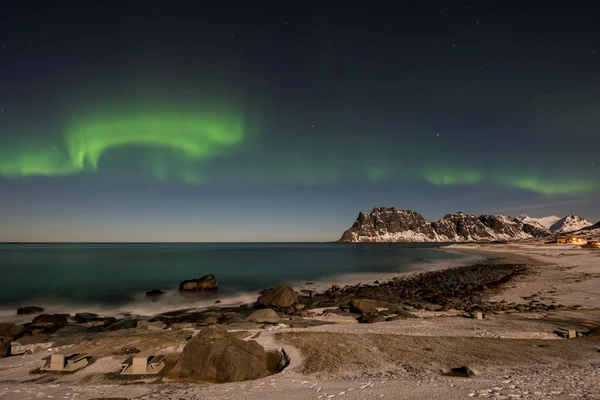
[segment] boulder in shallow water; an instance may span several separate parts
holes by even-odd
[[[157,289],[153,289],[151,290],[146,292],[146,297],[150,297],[155,298],[159,297],[165,294],[165,292],[161,290]]]
[[[26,315],[31,314],[40,313],[44,311],[44,308],[35,306],[28,306],[26,307],[22,307],[17,309],[17,314],[20,315]]]
[[[211,326],[204,329],[187,343],[173,371],[178,376],[186,378],[196,378],[202,380],[219,383],[245,381],[261,378],[268,375],[267,362],[267,354],[262,346],[253,340],[244,341],[236,338],[228,333],[224,328],[217,326]]]
[[[179,290],[180,291],[190,292],[208,290],[216,290],[218,287],[218,282],[215,276],[211,274],[202,277],[198,279],[187,280],[180,283]]]
[[[268,307],[285,308],[290,307],[298,301],[298,295],[291,287],[287,286],[279,286],[272,289],[266,291],[258,298],[258,302],[263,305]]]
[[[371,300],[358,299],[350,302],[349,307],[350,311],[354,313],[366,314],[377,313],[376,302]]]
[[[268,308],[269,309],[263,309],[255,311],[247,317],[247,321],[259,323],[266,323],[275,324],[279,322],[280,318],[276,312],[272,309]]]

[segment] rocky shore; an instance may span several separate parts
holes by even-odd
[[[391,397],[463,399],[467,397],[561,399],[568,394],[593,399],[600,381],[597,368],[600,363],[600,274],[597,254],[567,247],[506,245],[466,247],[464,251],[474,251],[484,263],[404,275],[386,280],[336,287],[317,292],[284,286],[262,290],[253,303],[228,308],[218,303],[204,309],[187,309],[153,315],[106,316],[89,312],[72,315],[54,314],[33,306],[15,309],[15,321],[31,318],[28,323],[0,323],[0,395],[19,400],[49,396],[88,398],[184,398],[265,399],[344,398],[351,399]],[[39,373],[40,360],[45,356],[64,351],[91,355],[92,364],[73,374]],[[118,374],[123,362],[141,352],[164,355],[166,366],[158,376],[126,377]],[[200,290],[202,278],[194,280],[192,291]],[[150,301],[162,302],[158,292]]]
[[[196,329],[213,325],[223,325],[229,328],[242,329],[262,328],[282,323],[294,328],[303,328],[331,323],[320,319],[312,319],[318,315],[336,315],[340,317],[354,318],[358,323],[373,323],[415,317],[410,313],[419,310],[441,312],[453,310],[469,313],[475,312],[490,313],[511,313],[576,308],[544,303],[534,299],[523,303],[490,300],[490,296],[497,292],[500,286],[515,277],[527,273],[527,266],[520,264],[494,264],[490,263],[465,266],[425,272],[403,277],[397,277],[385,282],[360,283],[339,288],[331,288],[321,293],[308,292],[298,293],[286,286],[264,290],[255,303],[231,307],[214,306],[204,310],[180,310],[152,316],[131,316],[119,319],[111,316],[100,316],[94,313],[79,313],[74,315],[56,314],[38,314],[28,323],[21,325],[6,323],[0,324],[0,337],[4,337],[4,343],[10,340],[22,345],[26,345],[68,337],[84,337],[107,332],[130,329],[157,331],[164,330]],[[26,308],[39,312],[38,306]]]

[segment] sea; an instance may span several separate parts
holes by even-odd
[[[152,315],[175,310],[207,308],[218,302],[219,306],[231,306],[254,302],[261,290],[283,284],[291,285],[298,290],[323,290],[334,284],[340,285],[381,281],[400,274],[468,263],[470,257],[458,252],[447,251],[439,244],[327,243],[53,243],[5,243],[0,245],[0,320],[15,316],[15,308],[25,306],[42,306],[49,312],[65,313],[88,312],[110,315],[127,314]],[[198,278],[207,274],[213,274],[218,278],[219,288],[216,292],[192,294],[179,293],[178,288],[180,281]],[[159,300],[146,298],[145,292],[156,288],[167,292]]]

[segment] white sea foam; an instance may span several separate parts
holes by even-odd
[[[106,316],[123,317],[128,315],[137,316],[151,316],[180,310],[199,311],[212,307],[232,307],[254,303],[257,299],[259,292],[242,292],[227,294],[219,296],[218,292],[209,297],[201,295],[187,294],[182,294],[177,290],[170,290],[157,299],[146,298],[145,293],[137,293],[130,302],[115,305],[96,303],[75,304],[69,303],[60,303],[47,298],[40,298],[35,301],[30,301],[28,305],[32,305],[44,307],[44,313],[71,314],[86,312],[95,313],[102,317]],[[323,292],[335,284],[341,287],[358,283],[371,284],[375,281],[384,282],[399,276],[406,276],[425,271],[433,270],[474,263],[480,260],[481,256],[474,255],[455,259],[447,259],[411,265],[411,271],[386,272],[368,272],[331,275],[311,282],[305,281],[290,282],[289,285],[298,291],[303,290],[311,290],[317,292]],[[16,315],[16,305],[5,305],[0,308],[0,322],[8,321],[20,323],[30,322],[34,315]],[[214,304],[217,299],[221,302]]]

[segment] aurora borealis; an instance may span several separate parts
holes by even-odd
[[[387,205],[415,209],[431,219],[459,209],[474,213],[582,214],[592,220],[600,219],[596,205],[600,195],[597,155],[600,148],[600,82],[596,76],[600,69],[599,22],[590,17],[600,9],[592,2],[520,6],[518,14],[506,3],[409,2],[362,6],[338,2],[229,2],[194,4],[179,1],[139,3],[73,1],[31,5],[25,2],[3,3],[0,15],[0,221],[0,240],[63,240],[326,240],[337,237],[359,211]]]
[[[217,153],[220,147],[232,146],[242,141],[244,131],[243,124],[236,115],[208,114],[204,116],[196,114],[186,115],[175,113],[164,115],[157,113],[139,114],[126,113],[125,115],[114,117],[103,117],[72,123],[64,137],[65,143],[59,143],[51,148],[48,146],[36,148],[27,144],[22,146],[22,151],[18,150],[14,153],[4,155],[1,171],[5,177],[20,177],[40,175],[51,176],[71,174],[89,170],[97,170],[101,156],[112,148],[132,146],[146,146],[166,149],[180,154],[182,158],[189,160],[203,160]],[[61,155],[63,146],[66,147],[67,155]]]

